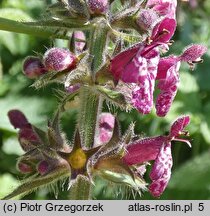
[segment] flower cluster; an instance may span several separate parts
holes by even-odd
[[[30,56],[26,57],[23,63],[23,72],[25,76],[31,79],[35,79],[40,77],[42,75],[46,74],[50,72],[63,72],[68,73],[72,71],[76,66],[78,61],[78,57],[73,53],[75,53],[79,55],[84,49],[86,44],[85,42],[86,38],[83,32],[81,31],[75,31],[72,35],[71,46],[73,50],[73,52],[72,52],[67,49],[54,47],[49,49],[44,53],[43,57]]]
[[[160,89],[160,93],[156,100],[156,111],[158,116],[165,116],[168,112],[176,94],[179,82],[179,74],[180,62],[187,62],[192,66],[196,63],[201,61],[200,57],[208,50],[204,45],[191,45],[179,56],[175,56],[161,57],[161,51],[166,52],[171,44],[171,39],[175,31],[176,27],[175,13],[177,4],[176,0],[172,1],[164,1],[152,0],[147,2],[148,9],[142,10],[137,18],[137,22],[142,28],[142,26],[151,32],[149,37],[146,38],[143,42],[139,43],[115,56],[111,59],[110,70],[116,81],[121,80],[125,83],[131,83],[132,95],[131,102],[134,107],[144,114],[150,113],[153,106],[153,96],[156,79],[158,82],[158,89]],[[160,16],[159,20],[150,31],[151,25],[150,20],[157,20],[157,16]]]
[[[59,117],[57,113],[53,122],[49,122],[48,126],[48,130],[46,132],[29,123],[26,117],[21,111],[17,110],[9,110],[8,115],[9,119],[14,128],[19,129],[18,135],[20,146],[24,150],[25,154],[20,157],[17,163],[17,168],[21,173],[31,175],[37,173],[42,176],[50,176],[55,170],[58,172],[67,172],[68,175],[71,175],[71,179],[75,179],[78,174],[85,173],[88,160],[99,150],[102,145],[108,143],[112,136],[115,120],[114,116],[109,113],[102,113],[99,118],[100,125],[96,134],[94,146],[92,149],[86,149],[81,142],[79,132],[76,132],[73,147],[67,143],[65,137],[61,133],[59,126]]]
[[[195,63],[202,62],[201,56],[208,50],[204,45],[190,45],[179,55],[164,56],[173,43],[172,38],[176,29],[176,14],[177,0],[124,1],[120,1],[125,10],[116,12],[112,7],[114,1],[102,0],[92,0],[82,1],[74,0],[70,1],[59,1],[48,8],[51,14],[47,21],[40,22],[36,25],[49,24],[54,27],[60,27],[69,33],[69,49],[53,47],[47,50],[42,57],[32,56],[27,57],[23,64],[23,72],[28,78],[35,79],[34,87],[39,88],[52,82],[58,82],[65,86],[65,90],[55,89],[59,100],[59,106],[52,121],[49,122],[46,130],[42,130],[31,124],[20,110],[11,110],[8,114],[11,124],[18,129],[18,136],[20,144],[25,153],[18,159],[17,166],[20,172],[27,175],[30,179],[17,189],[10,197],[29,191],[40,186],[46,185],[63,178],[70,177],[70,187],[82,175],[89,183],[93,183],[97,175],[107,180],[125,185],[139,191],[146,190],[146,183],[143,176],[150,161],[154,162],[150,173],[151,183],[148,188],[151,194],[156,197],[160,196],[167,186],[171,176],[172,161],[171,146],[173,141],[185,142],[190,146],[190,142],[180,137],[188,134],[184,130],[190,121],[190,116],[181,116],[172,124],[169,134],[139,139],[134,132],[134,124],[131,124],[125,133],[121,134],[120,126],[116,116],[102,110],[104,101],[125,111],[135,108],[142,114],[149,114],[153,108],[154,94],[157,87],[159,93],[155,101],[156,112],[158,116],[164,117],[169,111],[177,92],[180,80],[179,71],[182,62],[188,63],[193,70]],[[59,126],[61,113],[66,111],[70,107],[69,102],[77,98],[77,121],[73,141],[68,141]],[[130,47],[123,48],[130,43]],[[129,35],[134,33],[134,29],[136,35]],[[77,189],[81,188],[77,185]]]
[[[181,141],[186,143],[190,146],[190,142],[184,139],[180,139],[179,136],[186,135],[186,131],[183,129],[189,124],[190,120],[189,116],[182,116],[177,119],[172,125],[168,136],[160,136],[142,139],[130,144],[130,145],[126,146],[126,152],[123,158],[124,163],[130,165],[134,165],[136,164],[141,166],[149,161],[155,161],[152,168],[150,175],[152,182],[149,187],[149,190],[153,196],[158,197],[162,194],[166,187],[170,178],[171,174],[172,163],[171,146],[171,141]]]

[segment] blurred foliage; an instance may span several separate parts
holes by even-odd
[[[183,64],[180,71],[181,81],[180,87],[174,103],[171,110],[166,118],[159,118],[154,113],[144,116],[134,111],[130,113],[118,113],[123,132],[131,122],[136,122],[136,133],[140,133],[143,136],[150,136],[162,134],[167,132],[172,121],[182,114],[189,114],[191,117],[191,123],[188,128],[192,144],[192,150],[182,144],[177,142],[173,144],[173,159],[174,163],[172,177],[168,187],[163,195],[160,199],[210,199],[210,87],[210,57],[209,59],[210,51],[204,56],[204,63],[197,65],[194,71],[190,71],[188,65]],[[47,47],[51,47],[51,41],[26,35],[0,31],[0,36],[0,197],[7,193],[18,184],[18,179],[24,178],[16,170],[15,165],[17,158],[22,152],[18,144],[16,132],[10,124],[7,117],[7,112],[11,109],[21,109],[32,123],[44,128],[56,108],[57,102],[52,85],[43,89],[38,91],[29,86],[33,83],[22,75],[21,69],[23,59],[28,55],[32,55],[36,52],[40,53],[44,53]],[[174,38],[175,42],[171,47],[170,52],[177,54],[181,53],[184,47],[192,43],[200,43],[210,46],[210,0],[199,0],[196,7],[190,7],[188,2],[179,1],[178,18],[178,27]],[[16,0],[0,0],[0,17],[5,17],[18,20],[29,20],[39,18],[42,14],[46,4],[52,1]],[[95,199],[138,199],[154,199],[146,192],[142,197],[121,186],[117,187],[98,178],[98,183],[94,193]],[[62,127],[71,141],[76,121],[76,110],[73,106],[72,110],[64,114],[62,118]],[[42,189],[23,198],[26,199],[55,199],[54,193],[48,193],[48,189]],[[57,198],[66,200],[68,192],[63,190]],[[63,41],[57,40],[53,43],[58,46],[64,46]]]

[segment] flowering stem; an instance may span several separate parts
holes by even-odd
[[[8,31],[18,33],[28,34],[40,37],[48,38],[50,37],[64,39],[69,39],[69,37],[61,34],[55,34],[55,30],[44,27],[35,26],[29,25],[16,21],[3,18],[0,17],[0,30]]]
[[[94,91],[94,85],[95,75],[98,70],[102,64],[104,59],[104,54],[105,52],[108,29],[106,20],[103,18],[98,18],[98,20],[95,20],[95,24],[91,32],[91,40],[89,45],[90,55],[93,56],[93,59],[91,67],[92,86],[87,87],[83,87],[80,92],[80,109],[78,119],[78,121],[82,143],[89,149],[93,147],[95,135],[96,128],[98,127],[97,120],[100,113],[103,100],[100,98],[99,94]],[[91,198],[91,184],[87,179],[85,183],[83,178],[75,182],[75,186],[73,185],[69,195],[71,199],[86,199]]]

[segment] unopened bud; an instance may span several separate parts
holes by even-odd
[[[28,164],[21,161],[19,163],[18,161],[17,167],[20,172],[25,174],[30,173],[33,171],[32,167]]]
[[[65,49],[61,48],[50,48],[44,55],[43,60],[44,64],[48,71],[62,71],[67,69],[70,70],[74,68],[75,68],[77,59],[75,55],[69,51]]]
[[[158,15],[154,10],[150,9],[143,9],[143,11],[142,9],[138,15],[137,14],[136,22],[139,27],[146,31],[151,29],[156,23],[159,20],[159,16]]]
[[[21,146],[23,150],[27,152],[28,151],[35,148],[35,146],[31,143],[35,143],[37,142],[38,144],[39,140],[37,136],[33,130],[32,128],[24,128],[19,131],[19,141]]]
[[[78,90],[81,86],[81,84],[80,83],[76,83],[78,84],[71,85],[67,87],[66,86],[66,91],[70,94],[71,94]]]
[[[44,160],[45,161],[42,161],[39,163],[37,168],[38,172],[42,175],[46,174],[49,170],[49,163],[48,162]]]
[[[25,116],[21,111],[17,110],[10,110],[8,113],[8,115],[10,122],[14,127],[15,128],[25,128],[30,127],[30,124]]]
[[[24,60],[23,65],[23,72],[27,78],[34,79],[47,72],[47,71],[44,66],[41,60],[40,59],[40,58],[33,56],[29,56]]]
[[[91,13],[94,14],[105,14],[108,10],[109,5],[109,1],[107,0],[88,0],[87,2]]]

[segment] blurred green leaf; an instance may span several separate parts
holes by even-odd
[[[209,151],[207,152],[202,154],[198,156],[184,164],[179,168],[174,171],[169,185],[169,188],[176,188],[180,190],[183,190],[183,195],[185,190],[190,190],[195,192],[193,193],[200,191],[199,194],[202,191],[208,191],[210,197],[210,153]]]
[[[12,175],[8,174],[3,174],[5,175],[1,175],[0,178],[0,182],[1,188],[0,193],[0,197],[3,197],[7,195],[10,190],[11,192],[14,188],[18,186],[18,182]]]
[[[50,100],[45,99],[47,98],[41,98],[38,96],[28,96],[22,97],[19,95],[13,95],[11,96],[6,97],[8,98],[2,99],[0,97],[0,106],[1,110],[0,121],[0,128],[1,128],[5,130],[14,131],[13,127],[11,125],[7,116],[8,111],[12,109],[19,109],[26,115],[30,122],[36,125],[42,125],[47,123],[48,117],[47,113],[53,112],[52,111],[55,106],[55,105],[54,101]],[[40,108],[42,108],[45,107],[44,111]]]

